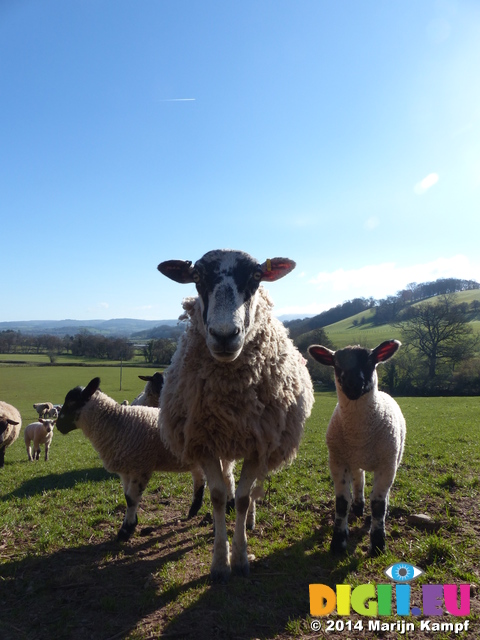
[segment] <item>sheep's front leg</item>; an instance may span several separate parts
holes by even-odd
[[[338,462],[330,455],[329,464],[332,478],[334,483],[336,500],[335,503],[335,520],[330,549],[334,554],[346,552],[347,546],[347,541],[349,533],[348,524],[348,515],[352,499],[351,488],[352,475],[349,469],[344,462]]]
[[[235,481],[233,473],[235,461],[221,460],[222,468],[222,472],[227,492],[227,501],[226,512],[229,513],[233,512],[235,508]]]
[[[370,555],[378,555],[384,551],[386,546],[385,519],[388,505],[389,493],[395,477],[396,471],[394,467],[383,469],[374,473],[374,481],[372,491],[370,496],[372,517],[370,532]]]
[[[188,517],[189,518],[196,516],[198,512],[202,505],[203,501],[205,485],[205,475],[203,471],[200,467],[198,467],[192,470],[193,488],[193,498],[192,503],[189,510]]]
[[[233,539],[232,560],[232,568],[234,572],[248,577],[249,571],[249,567],[247,549],[247,538],[246,533],[247,515],[249,512],[251,501],[251,493],[258,474],[258,463],[250,460],[245,460],[242,469],[239,482],[236,493],[235,503],[236,513],[235,530]]]
[[[30,461],[34,461],[34,457],[33,459],[32,454],[31,442],[30,440],[26,446],[26,448],[29,462]],[[4,451],[4,450],[5,449],[1,450]],[[35,452],[32,453],[35,454]]]
[[[225,582],[229,577],[231,572],[229,546],[226,527],[226,514],[227,492],[223,476],[221,463],[219,459],[210,459],[203,462],[202,466],[206,475],[211,497],[215,530],[214,539],[214,547],[211,568],[211,577],[213,581]]]
[[[363,516],[365,504],[364,492],[365,476],[365,472],[361,469],[352,470],[353,490],[353,499],[352,510],[355,516],[359,517]]]
[[[150,479],[150,475],[143,475],[139,476],[135,475],[119,474],[122,481],[127,507],[123,523],[118,533],[117,538],[118,541],[127,541],[133,533],[138,523],[137,511],[141,500],[142,495]]]
[[[47,442],[45,445],[45,461],[49,461],[48,460],[49,445]]]

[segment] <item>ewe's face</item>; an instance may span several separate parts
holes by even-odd
[[[369,350],[359,347],[348,347],[335,352],[334,360],[335,380],[349,400],[356,400],[373,389],[377,378],[375,363],[370,354]]]
[[[195,263],[192,274],[200,299],[207,346],[213,357],[222,362],[229,362],[234,360],[240,355],[254,317],[256,308],[256,295],[262,276],[262,268],[250,255],[238,251],[211,251]]]
[[[85,403],[82,398],[82,387],[76,387],[67,393],[64,403],[57,418],[56,426],[59,432],[63,434],[66,434],[77,428],[76,421],[80,411]]]

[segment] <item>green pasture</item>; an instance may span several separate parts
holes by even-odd
[[[265,498],[258,506],[256,531],[249,533],[249,552],[255,555],[249,578],[232,577],[228,585],[211,585],[209,575],[213,538],[208,495],[198,517],[186,521],[192,486],[189,474],[154,475],[144,495],[136,533],[126,545],[114,542],[126,508],[119,478],[105,472],[96,452],[80,432],[54,436],[49,462],[28,463],[22,436],[6,451],[6,465],[0,472],[0,636],[1,640],[151,639],[163,637],[207,639],[328,638],[335,640],[378,637],[370,632],[317,634],[310,631],[309,583],[342,584],[386,583],[385,568],[396,562],[407,562],[425,571],[412,585],[412,606],[421,606],[421,584],[471,584],[471,634],[434,633],[435,640],[480,637],[480,522],[478,518],[480,458],[480,398],[399,398],[407,423],[407,438],[404,458],[391,495],[387,534],[388,552],[377,558],[368,557],[368,529],[363,521],[352,521],[348,555],[337,559],[330,555],[329,544],[333,523],[334,495],[327,464],[325,431],[336,400],[334,393],[318,393],[295,463],[268,479]],[[121,392],[118,367],[0,367],[0,397],[21,409],[24,425],[36,418],[32,402],[47,400],[60,403],[69,389],[100,375],[104,391],[118,400],[133,399],[144,386],[137,376],[148,369],[124,369]],[[408,524],[410,514],[425,513],[433,519],[427,529]],[[416,634],[380,634],[378,638],[425,638]],[[232,535],[234,516],[229,516],[228,529]],[[349,619],[368,621],[353,613]],[[442,616],[440,621],[456,621],[450,616]],[[398,615],[383,620],[398,621]]]

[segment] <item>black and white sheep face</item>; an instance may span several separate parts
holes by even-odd
[[[336,387],[350,400],[357,400],[377,387],[377,379],[376,366],[392,357],[402,343],[396,340],[390,340],[382,343],[372,350],[357,346],[349,346],[336,352],[319,345],[313,345],[308,348],[310,355],[319,362],[325,365],[334,367]]]
[[[171,279],[181,283],[195,283],[199,296],[205,333],[206,344],[212,356],[221,362],[231,362],[239,356],[252,328],[257,302],[256,293],[261,281],[275,281],[290,272],[296,266],[293,261],[282,258],[275,258],[260,264],[247,253],[233,250],[215,250],[207,253],[192,266],[191,262],[174,260],[161,263],[158,267],[159,271]]]
[[[85,388],[78,386],[68,392],[57,420],[56,425],[59,433],[66,434],[77,428],[76,420],[77,422],[81,410],[90,399],[93,394],[99,389],[100,382],[100,378],[93,378]]]

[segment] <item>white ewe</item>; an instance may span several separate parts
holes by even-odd
[[[39,460],[41,451],[40,448],[40,444],[45,444],[45,461],[49,460],[48,459],[49,448],[53,438],[54,420],[48,419],[41,419],[37,422],[31,423],[25,427],[24,438],[29,462],[30,461]],[[31,451],[31,443],[33,440],[33,458]]]
[[[158,426],[159,409],[141,406],[123,406],[99,390],[100,378],[94,378],[85,388],[77,387],[68,392],[56,424],[58,430],[64,435],[78,427],[90,441],[99,454],[106,469],[119,475],[123,484],[127,508],[124,520],[118,535],[119,540],[127,541],[134,531],[138,521],[137,512],[141,497],[154,471],[173,472],[191,471],[194,479],[194,497],[190,509],[189,518],[196,514],[202,503],[205,480],[203,472],[197,465],[182,464],[163,444]]]
[[[308,350],[311,356],[320,363],[334,368],[338,402],[329,424],[326,437],[329,453],[329,464],[336,494],[335,522],[331,546],[332,552],[337,553],[347,550],[348,514],[352,500],[351,485],[353,482],[353,511],[356,516],[363,516],[365,471],[374,471],[374,481],[370,498],[372,516],[370,534],[370,553],[377,554],[385,549],[385,518],[388,505],[389,493],[402,457],[406,431],[405,420],[396,401],[387,394],[378,390],[377,365],[391,358],[402,344],[396,340],[389,340],[382,343],[372,350],[356,346],[350,346],[335,352],[318,345],[311,345]]]
[[[247,512],[253,499],[252,490],[256,481],[260,487],[268,472],[290,462],[295,458],[305,422],[311,411],[314,399],[311,381],[303,359],[289,338],[286,329],[272,314],[272,304],[265,290],[259,284],[263,281],[272,282],[288,274],[295,266],[294,261],[276,257],[261,264],[243,251],[220,250],[207,253],[193,265],[188,261],[173,260],[161,263],[158,267],[162,274],[179,283],[195,283],[199,296],[185,300],[183,305],[189,321],[167,373],[160,400],[160,423],[163,437],[170,448],[186,464],[200,464],[206,473],[214,512],[215,536],[211,575],[214,580],[226,580],[232,570],[244,575],[249,573],[246,531]],[[244,460],[235,498],[236,519],[231,560],[225,520],[227,491],[223,481],[221,460]]]
[[[21,416],[18,410],[14,407],[6,402],[0,401],[0,468],[4,467],[5,455],[5,449],[9,446],[18,438],[21,427]]]
[[[58,407],[61,405],[54,405],[50,402],[44,402],[40,403],[35,403],[32,407],[37,411],[39,418],[52,419],[56,419],[58,415]]]

